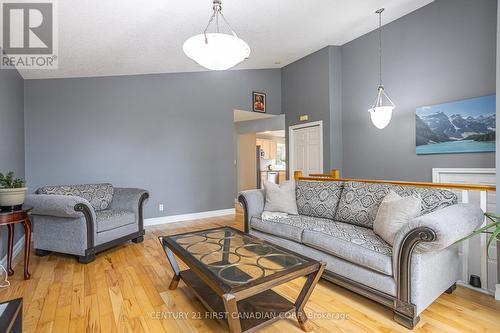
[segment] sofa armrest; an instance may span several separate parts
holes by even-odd
[[[469,204],[456,204],[421,216],[414,219],[407,224],[397,233],[393,246],[393,263],[394,271],[397,288],[397,298],[404,303],[410,303],[412,258],[414,253],[423,253],[436,252],[445,249],[469,234],[479,226],[481,225],[484,219],[484,213],[479,207]]]
[[[144,205],[145,201],[149,198],[149,192],[145,190],[136,188],[119,188],[115,187],[114,190],[113,199],[110,205],[109,209],[123,209],[133,211],[136,215],[137,220],[139,228],[139,232],[144,230],[144,222],[143,213]]]
[[[83,212],[85,209],[95,222],[95,211],[89,202],[85,199],[81,197],[64,195],[39,194],[26,195],[25,204],[33,207],[32,214],[35,215],[42,215],[69,218],[80,218],[85,217],[85,213]]]
[[[265,196],[264,190],[260,189],[251,190],[243,191],[239,193],[238,200],[243,208],[244,212],[245,232],[248,232],[250,228],[250,221],[252,217],[256,216],[260,216],[264,210]]]
[[[149,197],[149,193],[145,190],[136,188],[121,188],[115,187],[113,197],[109,209],[123,209],[131,211],[138,212],[139,211],[139,207],[143,205],[144,201]]]
[[[419,253],[437,251],[444,249],[468,235],[483,223],[484,219],[484,212],[478,207],[471,204],[456,204],[421,216],[414,219],[401,229],[396,235],[393,247],[393,253],[398,253],[399,249],[407,239],[412,230],[421,229],[429,229],[431,233],[434,233],[433,239],[424,239],[417,245],[415,250]]]

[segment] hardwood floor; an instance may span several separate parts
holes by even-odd
[[[32,278],[26,282],[22,278],[22,255],[15,259],[15,274],[11,279],[11,287],[0,290],[0,301],[20,297],[24,297],[23,320],[25,332],[219,332],[224,330],[214,319],[199,319],[198,315],[205,316],[205,310],[181,281],[177,290],[168,290],[172,272],[158,241],[158,236],[217,226],[230,225],[241,228],[243,224],[241,210],[235,215],[185,222],[148,228],[144,242],[140,244],[129,243],[98,255],[96,260],[88,265],[80,264],[72,257],[63,255],[52,255],[42,258],[32,255],[30,267]],[[404,332],[409,331],[392,321],[391,311],[367,299],[321,279],[306,306],[306,313],[316,316],[326,314],[326,318],[312,318],[314,332]],[[419,332],[500,332],[500,304],[491,297],[460,287],[451,295],[444,294],[422,314],[420,323],[414,331]],[[278,321],[261,332],[302,332],[294,318]],[[275,289],[287,298],[296,298],[305,279],[299,279]],[[340,318],[332,318],[336,313]]]

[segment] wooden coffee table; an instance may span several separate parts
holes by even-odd
[[[200,231],[159,237],[161,243],[174,272],[174,276],[168,289],[175,290],[181,278],[210,312],[210,318],[215,318],[227,326],[231,333],[254,331],[277,320],[290,317],[294,312],[303,331],[309,331],[312,327],[304,311],[305,306],[325,267],[325,263],[314,260],[230,227],[221,227]],[[308,278],[294,303],[270,289],[303,276]],[[174,254],[190,268],[181,272],[175,259]]]

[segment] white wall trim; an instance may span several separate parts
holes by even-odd
[[[289,175],[289,179],[293,180],[295,170],[293,170],[294,160],[294,155],[293,151],[294,143],[294,136],[293,131],[297,129],[316,126],[319,126],[321,139],[320,140],[320,156],[321,174],[323,171],[323,159],[324,155],[323,146],[323,121],[321,120],[319,121],[311,122],[294,125],[288,127],[288,141],[289,147],[288,151]]]
[[[14,260],[19,253],[21,253],[22,250],[24,246],[25,237],[24,235],[14,244],[13,248],[12,261],[14,261]],[[6,270],[7,268],[7,253],[2,259],[1,257],[0,263]]]
[[[172,223],[191,220],[201,219],[222,216],[235,214],[235,207],[230,209],[226,209],[209,211],[201,212],[186,214],[166,216],[154,218],[149,218],[144,220],[144,226],[160,225],[163,224]]]
[[[432,176],[433,182],[437,183],[441,183],[440,178],[441,174],[448,174],[452,173],[459,174],[463,174],[467,173],[472,174],[491,174],[495,175],[496,173],[496,168],[433,168],[432,171]]]
[[[500,284],[496,284],[496,288],[495,297],[496,300],[500,301]]]

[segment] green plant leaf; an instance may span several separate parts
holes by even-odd
[[[493,241],[497,239],[498,235],[500,235],[500,226],[497,226],[497,228],[493,233],[489,239],[487,244],[487,248],[489,251],[491,244],[492,246]]]

